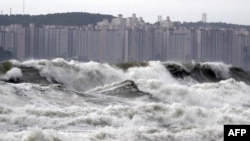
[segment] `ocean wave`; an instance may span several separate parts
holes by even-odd
[[[112,64],[93,62],[89,62],[67,61],[63,59],[54,59],[52,60],[31,60],[23,62],[19,62],[14,60],[0,64],[0,73],[1,77],[0,86],[0,140],[12,141],[51,140],[74,140],[78,141],[85,140],[105,140],[109,141],[142,140],[148,141],[163,140],[183,141],[188,140],[196,141],[223,140],[223,124],[250,124],[250,99],[249,95],[250,87],[249,73],[240,68],[235,67],[226,64],[215,62],[198,63],[194,62],[190,63],[162,62],[157,61],[141,62],[134,62],[122,64]]]

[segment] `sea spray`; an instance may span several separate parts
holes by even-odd
[[[249,94],[250,88],[247,81],[248,77],[247,72],[237,70],[228,65],[220,63],[200,63],[184,64],[171,62],[171,64],[154,61],[149,61],[145,66],[132,65],[124,69],[106,63],[69,61],[61,59],[55,59],[51,60],[31,60],[24,62],[18,62],[12,61],[13,67],[19,68],[22,72],[21,78],[24,82],[14,83],[0,81],[0,140],[11,141],[49,140],[58,141],[56,140],[65,141],[73,140],[78,141],[87,140],[122,141],[131,140],[160,141],[164,140],[181,141],[189,140],[196,141],[200,141],[223,140],[223,126],[226,124],[250,124],[250,99]],[[51,83],[40,83],[31,79],[32,75],[39,75],[38,79],[46,79]],[[29,76],[26,69],[32,68]],[[184,73],[181,75],[174,75],[175,72]],[[171,65],[171,70],[166,66]],[[31,73],[36,71],[39,73]]]

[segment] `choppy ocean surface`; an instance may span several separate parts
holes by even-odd
[[[0,63],[0,141],[116,141],[223,141],[223,124],[250,124],[250,78],[249,73],[240,68],[235,67],[221,63],[210,62],[204,63],[192,63],[184,64],[172,62],[159,62],[155,61],[138,63],[134,62],[114,65],[94,62],[86,62],[68,61],[61,59],[56,59],[52,60],[32,60],[23,62],[13,61]]]

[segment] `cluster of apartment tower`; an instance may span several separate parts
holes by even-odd
[[[19,25],[0,26],[0,46],[14,53],[15,57],[21,60],[33,58],[38,59],[44,58],[49,59],[60,57],[65,58],[70,58],[78,60],[87,61],[91,60],[100,62],[117,63],[132,61],[147,61],[151,60],[187,62],[193,60],[198,62],[215,61],[219,61],[238,66],[250,68],[250,41],[249,30],[244,28],[234,28],[196,27],[187,27],[175,26],[168,17],[164,21],[159,16],[159,21],[154,24],[145,23],[142,18],[137,18],[134,13],[133,16],[125,19],[121,14],[116,18],[112,19],[112,21],[104,20],[94,25],[89,25],[80,27],[76,26],[67,26],[45,25],[41,27],[31,24],[27,27]]]

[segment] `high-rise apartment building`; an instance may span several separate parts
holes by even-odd
[[[16,29],[16,34],[15,32],[16,38],[16,42],[15,40],[16,44],[14,54],[15,54],[17,59],[24,60],[26,57],[25,52],[26,54],[25,50],[26,52],[26,30],[27,29],[23,28],[20,27]]]
[[[167,60],[171,60],[184,62],[189,61],[192,59],[191,52],[191,31],[186,29],[187,28],[180,28],[178,29],[170,30],[168,46],[167,55]]]
[[[20,25],[0,26],[0,46],[14,53],[15,57],[21,60],[32,58],[45,58],[49,59],[59,57],[75,59],[86,61],[92,60],[101,62],[118,63],[132,61],[141,61],[158,60],[163,61],[172,60],[176,61],[187,62],[192,60],[201,62],[212,61],[220,61],[238,66],[242,66],[246,68],[250,68],[250,38],[249,31],[244,28],[225,28],[205,26],[196,27],[184,26],[177,23],[174,25],[168,16],[165,21],[160,17],[158,22],[154,24],[145,23],[142,18],[137,18],[134,13],[130,18],[125,18],[121,15],[111,21],[105,20],[99,22],[96,26],[90,25],[81,27],[73,26],[61,26],[49,25],[37,27],[33,23],[26,27]],[[203,14],[203,22],[206,22],[206,15]]]
[[[37,59],[45,58],[45,54],[46,56],[45,51],[45,29],[40,27],[39,28],[35,28],[34,44],[34,58],[39,58]]]
[[[207,23],[207,14],[206,13],[202,13],[202,22]]]

